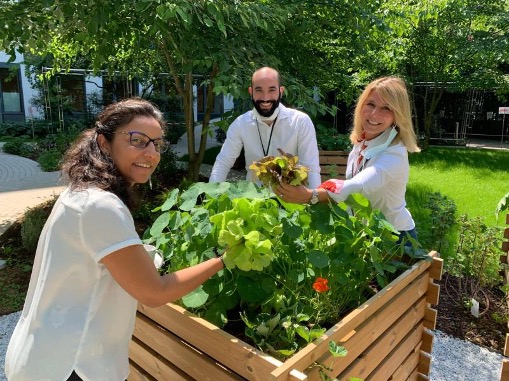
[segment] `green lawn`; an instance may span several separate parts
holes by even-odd
[[[426,151],[410,155],[410,176],[407,199],[409,208],[418,210],[420,205],[425,202],[426,194],[430,192],[438,192],[452,199],[456,204],[459,215],[466,214],[470,217],[482,217],[487,225],[494,226],[504,226],[505,218],[499,218],[498,223],[495,216],[495,210],[499,201],[509,190],[509,150],[494,150],[463,148],[430,147]]]

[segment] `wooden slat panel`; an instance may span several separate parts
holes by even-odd
[[[378,380],[387,380],[391,376],[406,357],[412,352],[414,347],[421,341],[423,326],[422,324],[415,325],[403,318],[401,327],[393,327],[383,335],[375,342],[355,361],[343,372],[339,374],[337,378],[343,380],[347,380],[351,377],[357,377],[366,380],[373,376]],[[414,345],[410,346],[405,344],[409,336],[414,336]],[[397,353],[396,358],[391,355],[392,352]]]
[[[356,328],[345,338],[338,340],[330,338],[349,351],[345,357],[335,358],[328,352],[318,359],[318,362],[325,365],[331,369],[329,376],[337,377],[360,356],[364,356],[367,349],[374,345],[378,345],[377,340],[385,333],[391,335],[391,343],[385,344],[379,347],[385,346],[384,350],[380,351],[380,355],[387,353],[387,348],[395,343],[394,335],[399,336],[400,340],[406,333],[404,326],[409,330],[418,325],[421,321],[426,305],[425,299],[422,297],[413,303],[419,292],[418,289],[422,286],[417,279],[413,284],[409,285],[404,291],[396,296],[382,309],[373,315],[365,322]],[[312,380],[318,376],[318,369],[313,369],[308,374]],[[375,358],[369,358],[368,361],[374,361]],[[399,332],[394,332],[396,325]],[[424,276],[419,279],[423,282]]]
[[[509,238],[509,228],[505,228],[504,231],[504,238]],[[509,218],[509,213],[508,216]],[[509,222],[508,223],[509,225]]]
[[[365,378],[365,381],[369,381],[388,380],[396,370],[404,359],[421,343],[422,332],[424,328],[422,323],[409,333],[389,355],[385,357],[384,362],[371,373],[369,377]]]
[[[419,373],[417,373],[417,378],[410,378],[410,380],[425,381],[430,381],[429,377],[426,376]]]
[[[371,315],[387,304],[399,293],[423,273],[425,273],[422,277],[422,283],[418,291],[420,297],[426,293],[429,282],[429,275],[427,271],[432,261],[421,261],[413,266],[398,277],[382,290],[376,294],[366,302],[350,313],[339,322],[331,328],[321,337],[301,350],[291,358],[272,372],[272,380],[285,380],[290,370],[295,369],[301,371],[308,368],[316,359],[321,357],[328,352],[328,344],[330,340],[338,342],[346,336],[363,322],[368,320]]]
[[[402,363],[391,376],[389,379],[391,381],[410,380],[408,379],[414,374],[415,374],[420,357],[419,344]]]
[[[346,171],[348,158],[348,152],[344,151],[319,151],[319,163],[321,170],[322,182],[332,177],[334,178],[343,179],[345,178]]]
[[[241,376],[250,380],[267,380],[267,375],[283,363],[233,336],[205,320],[198,317],[181,307],[171,303],[157,308],[149,308],[140,304],[137,309],[144,315],[157,322],[162,326],[179,337],[183,338],[190,344]],[[305,379],[305,375],[299,374],[290,369],[288,373],[288,379],[293,381]]]
[[[239,376],[218,365],[213,359],[185,343],[179,338],[169,332],[164,330],[148,318],[138,312],[134,333],[134,337],[150,346],[153,352],[146,354],[153,358],[154,351],[160,356],[167,360],[174,368],[178,368],[184,373],[189,375],[190,379],[203,380],[239,380],[244,379]],[[148,365],[155,369],[142,368],[154,374],[161,364],[148,361]],[[140,362],[133,358],[138,363]]]
[[[138,365],[142,369],[155,379],[160,380],[189,381],[193,379],[182,374],[168,362],[159,360],[157,356],[155,356],[153,352],[148,351],[135,340],[131,340],[129,348],[129,354],[131,361]],[[128,380],[131,381],[130,377]]]

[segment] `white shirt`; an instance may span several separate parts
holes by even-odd
[[[315,130],[312,122],[308,115],[300,111],[288,108],[281,104],[279,104],[279,113],[275,122],[270,126],[261,121],[257,120],[253,111],[248,111],[237,118],[230,126],[227,131],[227,136],[221,150],[216,159],[209,178],[209,182],[218,182],[225,181],[229,172],[244,147],[247,174],[246,179],[252,181],[257,181],[249,166],[265,156],[264,150],[271,156],[280,156],[279,147],[285,152],[298,156],[298,163],[309,168],[308,183],[310,188],[316,188],[321,183],[320,176],[319,156]]]
[[[344,201],[351,193],[360,193],[370,200],[373,208],[381,210],[387,219],[398,231],[406,231],[415,228],[414,220],[406,207],[405,193],[409,175],[408,151],[402,142],[390,146],[382,153],[365,162],[363,169],[354,176],[353,175],[362,144],[355,145],[349,155],[346,176],[339,193],[328,192],[332,199],[338,202]],[[367,149],[383,144],[387,140],[390,130],[388,129],[378,137],[366,142]]]
[[[107,255],[125,247],[142,243],[136,232],[133,219],[126,205],[114,194],[94,188],[73,193],[67,188],[58,198],[40,236],[27,296],[21,317],[13,333],[7,351],[5,368],[8,381],[48,380],[55,381],[66,380],[74,369],[82,379],[89,381],[116,381],[125,380],[129,372],[128,357],[128,348],[134,327],[137,302],[115,281],[101,261]]]

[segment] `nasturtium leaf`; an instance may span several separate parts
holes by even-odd
[[[185,306],[189,308],[196,308],[202,306],[207,300],[209,295],[204,291],[202,286],[200,286],[182,298],[182,301]]]
[[[314,266],[319,269],[325,268],[330,265],[329,264],[329,259],[327,255],[322,251],[318,250],[311,250],[308,256],[310,263]]]
[[[150,229],[150,233],[151,235],[156,237],[162,234],[162,233],[168,225],[169,223],[169,214],[168,212],[164,212],[159,216],[157,218],[152,225]]]
[[[329,348],[329,352],[331,353],[333,357],[343,357],[347,355],[348,351],[342,346],[333,341],[330,341],[328,346]]]
[[[178,197],[179,190],[177,189],[175,189],[171,191],[168,197],[165,201],[161,207],[161,209],[163,212],[169,210],[176,204]]]
[[[260,282],[255,280],[251,277],[239,276],[237,280],[237,290],[242,300],[251,303],[258,303],[270,296],[261,286]]]

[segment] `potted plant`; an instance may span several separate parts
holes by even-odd
[[[224,260],[228,268],[182,299],[180,305],[169,304],[158,309],[150,309],[140,306],[131,354],[133,375],[151,374],[158,379],[168,379],[170,374],[184,372],[194,379],[240,379],[315,379],[343,374],[365,377],[366,370],[350,365],[371,343],[386,348],[393,347],[392,361],[378,352],[369,363],[370,373],[380,366],[385,368],[376,372],[426,373],[427,356],[421,356],[421,347],[430,352],[432,335],[424,329],[434,327],[434,313],[429,304],[438,301],[438,287],[430,282],[430,272],[437,279],[441,273],[440,261],[431,262],[429,256],[405,251],[402,246],[395,246],[394,228],[387,223],[379,211],[372,210],[367,200],[358,195],[341,204],[308,206],[282,203],[269,192],[248,182],[211,184],[197,183],[184,192],[172,191],[160,209],[161,213],[145,238],[163,250],[167,265],[173,270],[196,263],[213,254],[215,245],[230,247]],[[396,331],[392,326],[398,322],[404,326]],[[392,341],[391,332],[399,337]],[[237,337],[225,331],[236,331]],[[355,336],[352,330],[364,333]],[[388,360],[390,365],[380,365]]]

